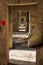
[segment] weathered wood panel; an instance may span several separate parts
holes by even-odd
[[[1,2],[2,3],[0,9],[0,22],[3,20],[7,21],[6,22],[6,24],[7,25],[3,26],[0,24],[1,25],[0,38],[0,64],[7,64],[8,62],[8,48],[9,50],[8,41],[8,33],[7,20],[7,9],[5,5],[5,3]]]

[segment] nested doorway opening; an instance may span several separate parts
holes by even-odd
[[[30,15],[29,17],[30,13],[27,11],[23,10],[23,11],[19,9],[20,10],[15,9],[15,7],[13,6],[9,6],[8,9],[8,15],[9,27],[9,37],[10,41],[9,44],[11,47],[12,48],[19,48],[26,47],[28,43],[28,39],[29,27],[29,23]]]

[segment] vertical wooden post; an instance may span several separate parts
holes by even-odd
[[[27,32],[29,32],[29,12],[27,12]]]

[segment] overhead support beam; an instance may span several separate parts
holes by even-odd
[[[28,6],[33,5],[37,5],[38,3],[39,2],[35,2],[31,3],[26,3],[14,4],[6,4],[9,6],[27,6],[30,5]]]

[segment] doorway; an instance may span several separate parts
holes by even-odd
[[[23,55],[25,55],[26,54],[26,56],[25,57],[27,57],[28,56],[28,53],[30,53],[29,55],[31,54],[31,52],[33,53],[32,51],[29,52],[29,51],[26,50],[31,50],[31,49],[29,49],[29,47],[28,47],[28,36],[29,36],[29,19],[31,18],[29,17],[29,12],[26,11],[17,10],[17,9],[15,10],[15,7],[9,6],[8,12],[9,11],[8,14],[9,14],[9,37],[10,39],[9,40],[10,40],[10,45],[12,45],[9,53],[9,57],[10,58],[9,61],[11,63],[13,62],[13,60],[10,59],[14,59],[14,64],[19,64],[20,63],[20,64],[23,63],[23,58],[24,56],[22,56],[22,53],[23,53]],[[36,61],[36,58],[35,57],[36,56],[36,50],[34,55],[35,55],[34,57]],[[22,62],[20,63],[20,59]],[[22,60],[21,60],[21,57],[22,57]],[[20,58],[19,60],[18,58]],[[24,60],[26,60],[26,58]],[[34,60],[31,60],[34,61]],[[15,59],[17,59],[15,60]],[[29,59],[31,61],[30,59]],[[16,61],[17,60],[17,62]],[[21,51],[22,51],[22,52]],[[27,52],[26,51],[27,51]],[[25,53],[24,52],[25,52]],[[26,54],[27,53],[27,54]],[[14,54],[14,55],[13,54]],[[18,62],[18,63],[17,63]],[[24,64],[23,64],[24,65]],[[27,64],[26,65],[27,65]]]
[[[8,37],[12,38],[12,44],[11,42],[12,48],[23,48],[27,46],[28,44],[28,39],[29,27],[29,12],[25,11],[18,10],[16,9],[15,11],[15,7],[11,6],[9,6],[8,9],[9,13],[8,11],[9,17],[9,35],[11,35]],[[9,37],[11,36],[12,35],[12,37]]]

